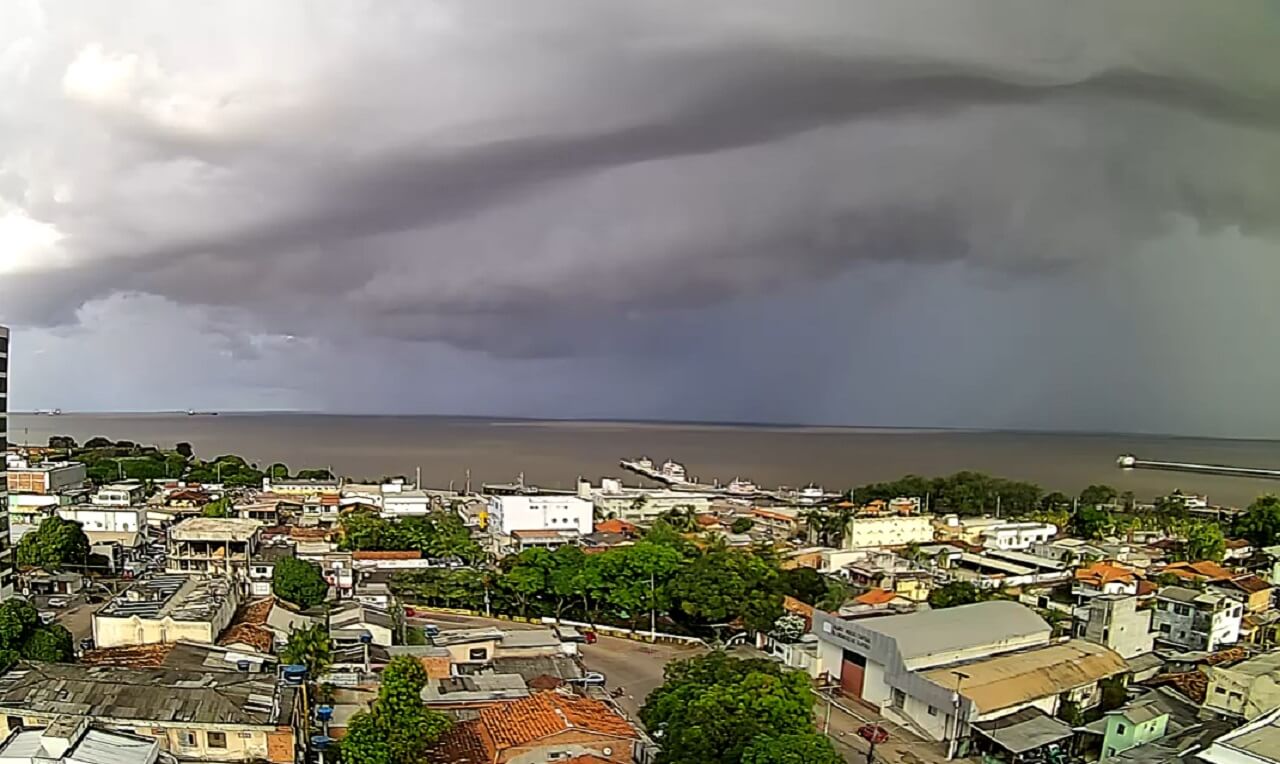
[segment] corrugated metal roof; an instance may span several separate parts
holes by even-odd
[[[1066,642],[1002,655],[983,660],[929,670],[923,675],[939,686],[954,689],[957,684],[957,670],[967,676],[960,682],[959,692],[974,703],[981,713],[988,713],[1069,691],[1127,671],[1127,666],[1121,656],[1105,647],[1082,640],[1071,640]]]
[[[1030,609],[1014,601],[998,600],[943,609],[917,612],[905,615],[891,616],[860,622],[860,626],[892,638],[896,641],[901,657],[905,660],[1003,642],[1018,638],[1042,634],[1047,638],[1051,633],[1051,627]]]

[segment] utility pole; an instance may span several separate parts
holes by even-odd
[[[954,712],[953,717],[954,721],[951,740],[949,745],[947,758],[950,760],[955,758],[958,752],[961,727],[961,720],[960,716],[962,703],[962,697],[960,693],[961,682],[970,676],[960,671],[951,671],[957,678],[956,689],[953,695]]]
[[[650,593],[651,627],[651,642],[656,642],[656,602],[655,589],[656,589],[654,573],[651,570],[650,581],[651,590]]]

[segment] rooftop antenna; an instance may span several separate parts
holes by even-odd
[[[466,481],[465,490],[466,494],[471,494],[471,472],[468,467],[465,472],[466,477]]]
[[[415,490],[421,490],[421,470],[420,466],[417,466],[415,474]]]

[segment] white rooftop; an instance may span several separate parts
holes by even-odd
[[[1042,634],[1047,638],[1051,633],[1051,627],[1031,609],[1013,601],[998,600],[960,606],[871,619],[858,622],[862,627],[894,639],[903,660],[1000,643],[1014,639]]]

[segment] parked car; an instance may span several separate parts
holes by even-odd
[[[61,609],[67,607],[70,602],[69,597],[61,595],[57,595],[49,598],[47,607]]]
[[[433,638],[439,635],[441,630],[435,624],[426,624],[422,627],[424,632],[429,638]]]

